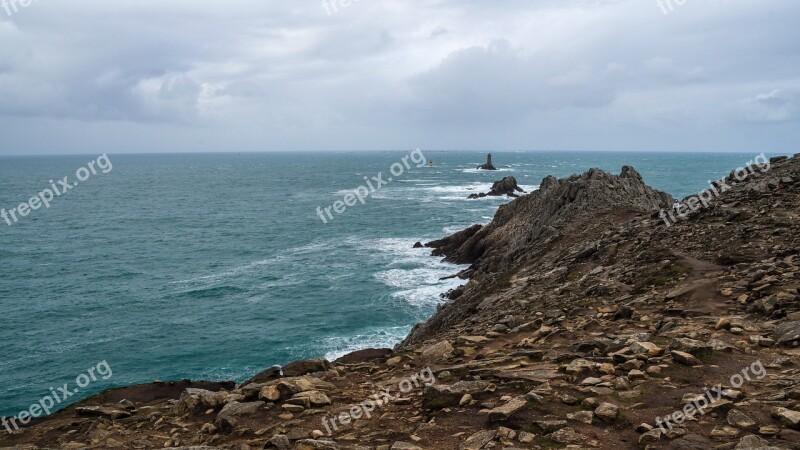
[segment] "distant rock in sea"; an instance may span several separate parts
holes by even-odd
[[[486,164],[478,166],[477,169],[482,170],[491,170],[493,171],[497,170],[492,161],[492,155],[490,152],[487,157],[487,161]]]
[[[501,180],[497,181],[493,184],[489,193],[471,194],[467,199],[474,199],[483,198],[489,196],[506,196],[515,198],[518,197],[517,192],[526,193],[523,189],[518,186],[517,181],[514,177],[510,176],[511,177],[506,177]]]

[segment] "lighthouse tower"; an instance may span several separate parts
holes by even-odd
[[[492,155],[490,152],[487,157],[487,161],[486,164],[479,166],[478,169],[483,170],[498,170],[494,167],[493,162]]]

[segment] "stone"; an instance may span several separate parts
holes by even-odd
[[[240,417],[254,414],[260,408],[266,404],[262,401],[258,401],[256,402],[243,403],[237,402],[231,402],[224,406],[217,416],[214,425],[221,430],[229,430],[237,427]]]
[[[100,417],[115,420],[129,417],[133,414],[129,411],[111,406],[89,406],[85,407],[78,407],[74,410],[77,417]]]
[[[652,357],[656,357],[661,356],[664,352],[664,350],[656,345],[650,342],[636,342],[630,346],[631,351],[635,354],[645,354]]]
[[[639,439],[640,446],[646,447],[647,445],[655,443],[660,441],[662,436],[662,432],[658,429],[653,429],[642,434]]]
[[[298,441],[295,445],[294,450],[339,450],[340,448],[337,444],[331,441],[321,440],[306,439]]]
[[[669,349],[688,353],[696,357],[700,357],[711,356],[713,353],[713,346],[707,343],[687,338],[675,338],[670,342]]]
[[[227,392],[213,392],[205,389],[187,388],[181,395],[174,408],[178,414],[183,414],[195,411],[213,409],[223,406]]]
[[[795,321],[793,322],[786,322],[776,327],[774,335],[778,345],[789,347],[797,347],[800,343],[800,321]]]
[[[305,400],[304,405],[307,405],[307,407],[317,407],[331,405],[332,403],[329,397],[325,394],[319,391],[314,390],[312,391],[307,391],[296,394],[291,398],[296,399],[300,399]]]
[[[323,372],[330,370],[333,367],[330,362],[324,359],[313,359],[294,362],[287,365],[282,368],[283,373],[285,377],[298,377],[309,374]]]
[[[383,360],[393,353],[392,349],[385,348],[380,349],[365,349],[349,353],[335,360],[336,364],[357,364],[379,360]]]
[[[472,435],[463,443],[459,446],[459,450],[479,450],[495,439],[497,432],[496,430],[483,430]]]
[[[491,383],[484,381],[461,381],[450,386],[444,385],[428,385],[423,390],[423,400],[422,405],[425,410],[435,410],[458,405],[464,396],[467,394],[471,396],[484,391],[490,387]]]
[[[769,442],[760,437],[753,435],[749,435],[742,438],[739,442],[735,448],[735,450],[781,450],[780,448],[769,445]]]
[[[613,404],[607,402],[603,402],[597,407],[594,412],[597,417],[601,419],[606,421],[611,422],[615,421],[619,416],[619,407]]]
[[[505,404],[489,411],[489,421],[493,422],[505,420],[522,410],[527,404],[527,400],[523,397],[516,397]]]
[[[421,356],[423,360],[430,361],[438,361],[446,359],[451,356],[455,348],[447,341],[442,341],[432,345],[425,348],[422,352]]]
[[[590,440],[585,436],[581,435],[571,428],[567,427],[568,428],[563,428],[549,435],[550,439],[558,443],[566,445],[573,444],[585,444]]]
[[[742,412],[736,409],[733,409],[728,412],[727,419],[728,424],[734,427],[753,431],[757,428],[757,424],[748,416]]]
[[[501,180],[494,182],[489,193],[472,194],[468,196],[468,199],[474,199],[483,198],[489,196],[506,196],[514,198],[519,196],[517,193],[524,193],[525,191],[520,187],[518,185],[516,178],[509,176],[511,177],[506,177]]]
[[[771,411],[771,415],[782,423],[783,425],[796,430],[800,430],[800,412],[781,407],[774,407]]]
[[[672,357],[677,363],[688,366],[695,366],[704,364],[699,359],[688,353],[680,351],[674,350],[670,352]]]
[[[590,411],[579,411],[575,413],[567,414],[567,418],[570,420],[574,420],[580,422],[591,425],[594,418],[594,414]]]
[[[406,442],[405,442],[400,441],[396,442],[392,445],[391,450],[422,450],[422,448],[416,445]]]

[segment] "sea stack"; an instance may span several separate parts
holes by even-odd
[[[478,167],[479,170],[497,170],[493,164],[492,159],[492,155],[490,152],[487,156],[487,160],[486,164],[479,166]]]

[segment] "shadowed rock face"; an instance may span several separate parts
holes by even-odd
[[[483,257],[480,268],[495,271],[503,267],[495,267],[501,260],[510,261],[520,252],[526,250],[533,241],[553,238],[584,218],[600,215],[610,210],[619,212],[648,214],[663,207],[669,207],[674,201],[670,195],[653,189],[646,185],[639,174],[631,167],[625,166],[619,176],[611,175],[598,169],[592,169],[581,175],[560,180],[550,176],[543,180],[539,190],[500,208],[491,223],[478,229],[472,227],[466,232],[457,233],[448,239],[432,242],[427,245],[434,248],[434,256],[445,256],[448,261],[460,264],[471,264]]]

